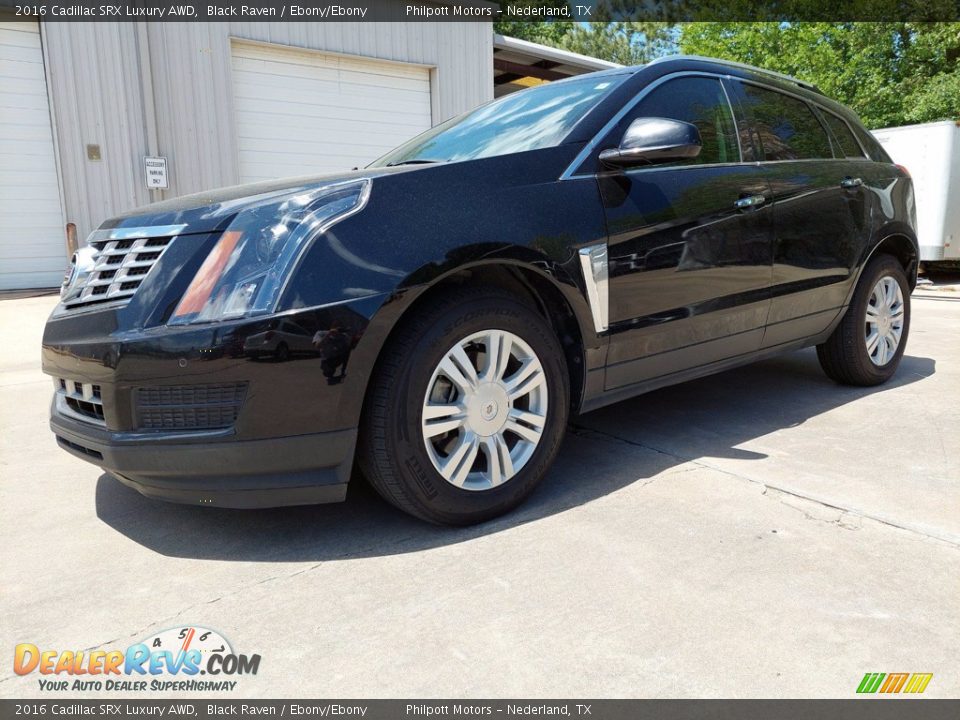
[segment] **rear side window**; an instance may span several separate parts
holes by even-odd
[[[832,158],[833,154],[826,130],[806,103],[794,97],[746,83],[739,83],[743,94],[743,101],[752,118],[761,149],[763,159],[769,161]]]
[[[703,146],[698,156],[677,164],[707,164],[739,162],[740,158],[733,117],[724,92],[719,80],[706,77],[686,77],[668,81],[652,90],[627,116],[607,139],[613,147],[618,143],[630,122],[640,117],[660,117],[678,120],[694,124],[699,130]]]
[[[840,118],[828,112],[823,112],[823,116],[826,122],[838,143],[843,157],[852,158],[864,157],[864,154],[859,144],[846,122]]]

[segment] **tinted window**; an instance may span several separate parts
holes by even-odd
[[[827,112],[823,112],[823,116],[831,130],[839,145],[840,150],[845,157],[864,157],[863,152],[846,122],[840,118]]]
[[[698,164],[739,162],[740,158],[731,111],[724,92],[719,80],[705,77],[687,77],[669,81],[651,91],[628,115],[626,122],[620,124],[611,139],[614,146],[618,143],[630,121],[642,117],[660,117],[678,120],[694,124],[699,130],[703,146],[700,155],[682,164]]]
[[[508,95],[439,125],[408,142],[373,163],[373,167],[413,161],[435,161],[444,162],[489,157],[555,146],[561,144],[577,122],[596,106],[599,101],[624,79],[625,75],[605,75],[597,77],[551,83]]]
[[[764,160],[784,160],[832,158],[833,154],[827,133],[809,106],[799,99],[774,91],[748,84],[740,84],[743,90],[745,104],[758,134]]]

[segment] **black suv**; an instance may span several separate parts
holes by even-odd
[[[76,255],[43,339],[43,368],[56,385],[51,424],[60,446],[148,496],[188,503],[243,508],[343,500],[354,462],[383,497],[418,518],[464,525],[497,515],[520,503],[545,475],[561,443],[568,415],[787,350],[816,345],[825,372],[839,383],[878,385],[894,374],[906,345],[918,255],[912,182],[848,110],[803,82],[749,67],[701,58],[677,57],[637,67],[590,74],[512,94],[437,126],[359,172],[230,188],[152,205],[106,221]]]

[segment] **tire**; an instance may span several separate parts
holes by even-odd
[[[521,503],[544,477],[556,455],[565,430],[569,408],[569,380],[563,352],[553,331],[539,314],[511,295],[489,288],[462,288],[441,297],[405,321],[384,349],[369,388],[360,430],[358,461],[362,473],[383,498],[411,515],[436,524],[469,525],[501,515]],[[491,381],[486,377],[488,348],[510,347],[492,369]],[[469,362],[478,378],[471,384],[468,370],[456,361]],[[447,432],[438,431],[441,423],[460,424]],[[457,374],[464,390],[449,378]],[[457,346],[464,352],[450,361]],[[515,397],[506,394],[515,382]],[[538,441],[532,441],[542,423]]]
[[[897,370],[906,346],[910,324],[910,290],[904,270],[894,257],[882,254],[870,261],[864,270],[846,314],[826,342],[817,346],[818,359],[825,373],[837,383],[858,386],[874,386],[886,382]],[[886,302],[875,295],[882,280],[894,298],[893,313],[885,312]],[[897,299],[902,315],[895,348],[890,349],[890,342],[884,339],[896,336],[897,316]],[[877,328],[879,340],[872,351],[867,346]],[[875,320],[868,321],[868,309]],[[873,309],[877,304],[881,305],[879,313]]]

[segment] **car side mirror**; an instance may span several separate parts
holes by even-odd
[[[660,163],[693,158],[698,156],[702,148],[700,133],[695,125],[686,122],[665,118],[648,117],[635,119],[627,128],[618,148],[603,149],[598,158],[606,165],[620,168]]]

